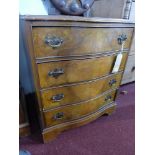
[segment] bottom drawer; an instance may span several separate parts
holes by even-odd
[[[104,105],[113,101],[115,97],[116,91],[117,90],[114,90],[110,92],[107,92],[101,95],[96,97],[96,98],[76,104],[69,105],[62,107],[51,110],[45,111],[44,114],[45,123],[46,127],[47,127],[58,124],[75,119],[77,119],[86,115],[94,112]]]

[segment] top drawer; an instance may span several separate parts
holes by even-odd
[[[68,56],[85,55],[101,53],[108,51],[115,51],[120,49],[120,44],[119,46],[117,38],[118,40],[119,35],[125,34],[127,37],[127,39],[125,43],[124,48],[129,49],[132,35],[133,28],[87,28],[67,27],[33,27],[32,33],[33,33],[34,52],[36,58],[42,58],[50,56]]]

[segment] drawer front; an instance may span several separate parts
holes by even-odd
[[[70,27],[66,28],[62,27],[34,27],[32,31],[33,35],[34,51],[36,59],[37,58],[52,56],[63,56],[84,55],[100,53],[107,51],[115,50],[119,50],[120,48],[120,44],[119,46],[117,38],[118,39],[119,35],[125,34],[127,36],[127,40],[125,42],[124,48],[125,48],[129,49],[133,30],[133,28],[78,28]]]
[[[113,75],[95,80],[87,82],[84,82],[79,84],[69,85],[61,87],[53,88],[49,90],[43,91],[41,93],[43,108],[46,109],[56,107],[63,105],[76,103],[90,99],[95,97],[98,95],[99,95],[108,90],[116,88],[119,86],[122,75],[122,73],[118,73],[120,74]]]
[[[46,126],[47,127],[58,124],[63,123],[67,121],[68,121],[72,120],[77,119],[86,115],[92,113],[96,111],[101,107],[104,105],[109,103],[113,101],[115,97],[116,91],[113,91],[108,93],[104,95],[103,95],[91,100],[79,103],[79,104],[70,105],[53,110],[45,112],[44,113],[45,124]]]
[[[128,83],[134,81],[135,81],[135,55],[130,55],[132,56],[128,56],[128,58],[126,66],[122,80],[122,84]]]
[[[129,54],[130,55],[136,54],[135,53],[135,35],[133,35],[133,36],[130,49]]]
[[[116,55],[111,55],[113,56],[96,57],[89,59],[80,60],[64,61],[54,62],[38,64],[38,71],[40,80],[40,84],[41,88],[49,87],[52,86],[56,86],[62,84],[67,84],[81,81],[90,80],[100,77],[110,74],[113,68],[116,57]],[[127,53],[124,53],[123,56],[120,68],[119,69],[119,70],[123,70],[124,68],[127,56]]]

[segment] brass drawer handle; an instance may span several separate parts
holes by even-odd
[[[64,94],[56,94],[58,95],[54,95],[51,99],[56,102],[57,102],[61,101],[64,97]]]
[[[105,102],[111,101],[112,97],[113,96],[109,95],[105,97]]]
[[[57,48],[61,46],[63,43],[63,39],[59,37],[53,36],[46,36],[45,39],[45,43],[53,48]]]
[[[109,86],[111,87],[115,85],[116,85],[117,81],[116,79],[113,79],[109,81]]]
[[[117,37],[118,43],[118,44],[122,45],[124,41],[125,42],[127,40],[127,36],[124,34],[120,34],[122,35],[119,35],[118,39]]]
[[[64,74],[64,70],[61,68],[58,69],[58,68],[54,69],[53,71],[49,71],[48,76],[52,77],[57,78],[61,75]]]
[[[131,70],[133,73],[135,70],[135,66],[133,66]]]
[[[64,117],[64,113],[63,112],[59,112],[55,114],[54,117],[55,120],[59,120],[63,118]]]

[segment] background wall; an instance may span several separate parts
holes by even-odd
[[[41,0],[19,0],[19,11],[20,15],[47,15],[46,9],[45,8]]]
[[[31,72],[30,74],[29,63],[31,63],[27,60],[26,55],[24,43],[22,33],[22,22],[23,21],[19,20],[19,76],[21,87],[24,88],[24,93],[28,94],[29,93],[33,92],[34,90],[32,83]]]

